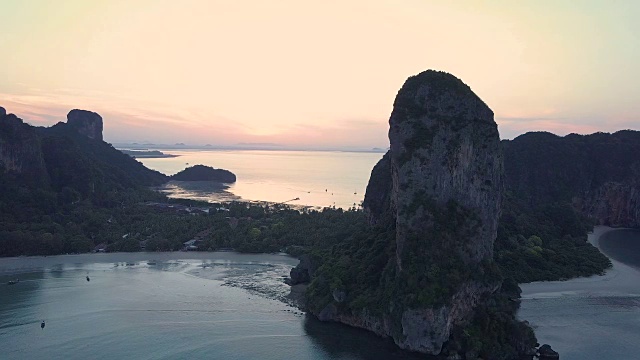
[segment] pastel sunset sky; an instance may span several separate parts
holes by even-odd
[[[274,143],[303,148],[387,147],[388,120],[396,93],[406,78],[429,68],[450,72],[463,80],[494,110],[502,138],[512,138],[527,131],[544,130],[559,134],[640,129],[640,1],[568,0],[510,1],[344,0],[340,1],[272,0],[104,0],[0,0],[0,105],[33,125],[51,125],[63,119],[73,107],[100,112],[105,122],[105,140],[113,143],[138,142],[232,145],[239,143]]]

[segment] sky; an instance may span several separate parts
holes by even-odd
[[[542,130],[560,134],[640,129],[640,16],[640,1],[601,0],[473,1],[377,0],[308,1],[304,0],[169,0],[0,0],[0,105],[33,125],[48,126],[64,120],[69,110],[76,108],[97,111],[104,119],[104,140],[113,143],[135,142],[231,145],[242,143],[276,144],[301,148],[363,148],[388,146],[388,120],[395,96],[406,78],[429,68],[449,72],[460,78],[493,109],[502,138],[512,138],[527,131]]]

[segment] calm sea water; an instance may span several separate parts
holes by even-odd
[[[361,203],[373,167],[382,157],[383,153],[311,151],[262,151],[258,150],[216,151],[180,151],[166,150],[165,152],[181,156],[173,158],[165,158],[139,159],[145,166],[169,175],[175,174],[186,167],[201,164],[229,170],[236,174],[237,182],[225,190],[211,184],[196,182],[171,182],[165,190],[173,197],[192,198],[211,201],[225,201],[239,199],[255,201],[283,202],[297,198],[301,198],[287,203],[298,205],[306,205],[320,207],[341,207],[345,209]]]
[[[603,227],[596,227],[594,233],[590,235],[590,241],[613,260],[613,268],[604,275],[559,282],[543,282],[521,285],[523,292],[523,299],[519,317],[529,322],[534,327],[539,343],[548,343],[558,352],[562,360],[635,360],[640,359],[640,269],[640,230],[613,230]]]
[[[197,359],[412,359],[413,355],[397,350],[394,345],[367,332],[335,324],[320,323],[283,302],[290,288],[281,281],[298,261],[287,256],[269,255],[248,255],[224,253],[141,253],[74,255],[66,256],[0,259],[0,359]],[[13,278],[21,279],[17,285],[6,285]],[[42,320],[46,322],[45,329],[39,328]]]

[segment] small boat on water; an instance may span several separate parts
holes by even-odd
[[[157,262],[155,261],[148,261],[147,264],[150,265],[157,265]]]
[[[41,329],[44,329],[45,325],[45,321],[43,320],[41,323]]]
[[[86,276],[86,279],[89,283],[90,279],[89,276]]]
[[[8,285],[14,285],[18,283],[19,283],[20,280],[18,279],[14,279],[16,280],[10,280],[8,283]]]

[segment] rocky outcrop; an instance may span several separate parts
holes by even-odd
[[[551,346],[547,344],[543,344],[538,350],[538,358],[541,360],[555,360],[559,359],[559,354],[551,348]]]
[[[69,112],[67,116],[67,124],[80,133],[92,139],[103,141],[103,124],[102,117],[97,113],[85,110],[74,109]]]
[[[316,269],[317,269],[317,265],[310,255],[305,254],[300,257],[300,263],[290,271],[290,277],[287,281],[288,285],[293,285],[302,284],[310,282],[313,276]]]
[[[468,323],[473,315],[476,305],[499,287],[499,280],[490,274],[503,188],[503,161],[497,126],[493,119],[493,112],[460,80],[450,74],[434,71],[426,71],[407,80],[397,95],[389,122],[390,150],[373,169],[363,204],[370,223],[374,226],[385,229],[395,229],[395,257],[389,260],[394,266],[395,278],[385,283],[383,292],[392,294],[382,312],[366,308],[348,312],[335,296],[317,315],[322,320],[331,320],[367,329],[383,336],[390,336],[400,348],[430,354],[439,354],[451,335],[453,328]],[[452,277],[438,275],[442,269],[461,275]]]

